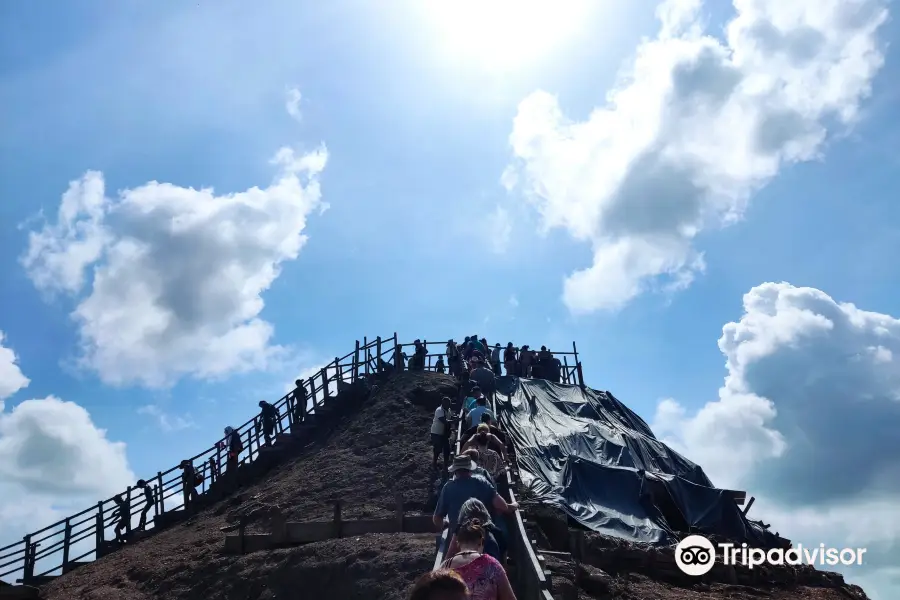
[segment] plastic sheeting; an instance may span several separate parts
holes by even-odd
[[[535,379],[523,380],[513,377],[498,378],[497,416],[515,445],[522,482],[542,501],[558,507],[579,523],[592,530],[632,541],[656,544],[672,544],[675,532],[692,532],[718,536],[760,547],[780,546],[777,537],[747,519],[727,491],[715,488],[700,467],[678,454],[656,438],[645,421],[609,393]]]

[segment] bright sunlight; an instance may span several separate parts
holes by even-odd
[[[509,71],[525,67],[531,62],[547,55],[563,42],[579,33],[586,21],[592,2],[587,0],[426,0],[428,18],[435,24],[440,50],[455,59],[474,63],[491,70]]]

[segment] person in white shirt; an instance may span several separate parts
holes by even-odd
[[[443,454],[444,464],[444,468],[448,467],[450,456],[450,444],[449,439],[450,429],[449,425],[450,409],[450,398],[445,396],[442,399],[441,405],[435,410],[431,429],[431,439],[433,451],[433,468],[437,469],[437,461],[440,454]]]

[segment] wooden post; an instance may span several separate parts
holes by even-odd
[[[162,472],[158,472],[157,477],[157,508],[154,516],[158,516],[165,512],[165,508],[163,500],[163,485]]]
[[[335,372],[336,380],[339,384],[343,382],[343,378],[341,366],[339,362],[339,358],[336,356],[334,360],[336,373]],[[338,386],[338,391],[340,388]]]
[[[358,381],[359,377],[360,348],[360,344],[359,340],[356,340],[354,355],[353,363],[353,367],[352,382],[355,383]]]
[[[96,540],[95,538],[96,557],[99,558],[102,556],[101,549],[104,543],[104,529],[103,506],[103,501],[98,502],[98,503],[98,511],[96,516],[95,533]]]
[[[31,542],[31,534],[24,536],[25,552],[25,556],[23,574],[23,584],[28,585],[30,584],[34,574],[34,565],[35,561],[34,554],[34,548]]]
[[[333,522],[334,526],[334,538],[342,538],[342,528],[341,505],[341,501],[336,501],[334,504],[334,518]]]
[[[62,572],[66,573],[69,561],[72,529],[69,517],[65,521],[62,564]]]
[[[398,337],[396,332],[394,332],[393,339],[393,344],[392,348],[395,349],[399,343],[398,341]]]
[[[125,508],[127,515],[126,526],[125,531],[126,535],[131,534],[131,518],[132,514],[131,509],[131,500],[132,486],[129,485],[126,490],[125,503]]]
[[[366,335],[364,336],[363,345],[365,352],[365,359],[364,372],[367,378],[370,374],[370,369],[369,358],[370,354],[369,352],[369,348]]]
[[[578,382],[579,386],[583,389],[585,388],[584,378],[583,377],[582,365],[579,361],[576,365],[577,372],[578,378]]]
[[[564,383],[569,384],[570,382],[569,371],[569,367],[567,362],[567,358],[564,354],[564,362],[563,360],[564,368]]]
[[[575,364],[577,365],[579,361],[578,359],[578,355],[576,345],[574,341],[572,343]]]
[[[380,373],[381,371],[382,340],[379,335],[376,339],[376,354],[377,352],[376,361],[376,373]]]
[[[328,384],[329,382],[327,372],[328,367],[327,365],[321,370],[321,375],[323,386],[323,397],[322,401],[323,407],[328,399],[329,395]]]

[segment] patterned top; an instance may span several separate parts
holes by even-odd
[[[476,444],[476,448],[479,453],[479,464],[493,476],[495,480],[502,476],[504,465],[502,457],[495,451],[486,445],[482,447]]]
[[[471,600],[496,600],[499,595],[500,582],[504,572],[501,564],[494,558],[486,554],[482,554],[466,565],[450,567],[464,579],[471,595]]]

